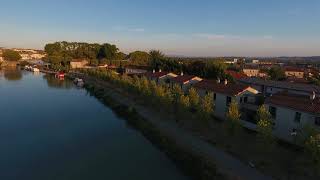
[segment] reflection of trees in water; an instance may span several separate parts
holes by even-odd
[[[71,89],[73,86],[72,82],[68,81],[70,80],[64,79],[66,80],[61,80],[57,78],[56,78],[52,75],[47,74],[42,77],[47,81],[47,84],[49,87],[61,89]]]
[[[4,68],[6,69],[2,69],[4,78],[9,81],[17,81],[21,80],[23,76],[22,75],[21,70],[20,70],[16,68]]]

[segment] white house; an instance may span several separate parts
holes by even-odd
[[[158,71],[160,72],[155,72],[155,71],[147,73],[144,75],[150,80],[152,80],[158,83],[159,84],[171,83],[170,82],[170,80],[178,76],[179,75],[173,74],[175,73],[164,72],[160,70]]]
[[[294,94],[290,94],[286,92],[278,93],[266,99],[265,103],[269,110],[271,114],[274,121],[274,134],[279,138],[288,141],[292,141],[296,138],[294,137],[303,131],[301,131],[306,125],[310,125],[310,126],[320,130],[320,98],[313,93],[312,95],[308,96]]]
[[[204,79],[201,78],[193,75],[183,75],[183,72],[181,75],[171,79],[170,81],[171,85],[172,86],[176,84],[180,86],[183,91],[186,92],[190,89],[191,86],[200,82]]]
[[[255,95],[258,94],[258,91],[254,89],[249,86],[237,84],[228,84],[226,80],[224,83],[222,83],[208,80],[204,80],[200,82],[194,85],[194,86],[197,90],[199,95],[203,97],[204,96],[209,93],[213,93],[213,99],[215,106],[214,112],[215,116],[219,118],[224,119],[226,118],[226,113],[231,102],[234,100],[241,106],[243,104],[255,103]]]

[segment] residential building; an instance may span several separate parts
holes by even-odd
[[[285,71],[285,75],[288,77],[303,78],[304,78],[304,76],[305,70],[299,68],[293,67],[285,67],[284,69]]]
[[[230,61],[230,60],[225,61],[226,64],[236,64],[238,61],[238,59],[234,59]]]
[[[257,78],[243,78],[238,81],[243,84],[248,85],[256,89],[265,96],[269,96],[275,94],[279,92],[288,92],[292,94],[308,95],[314,92],[318,95],[320,95],[320,87],[315,85],[308,84],[294,83],[283,81],[277,81],[265,80]]]
[[[274,121],[274,134],[279,138],[287,141],[291,141],[295,140],[297,135],[299,135],[303,132],[303,128],[307,125],[315,128],[320,130],[320,98],[315,96],[317,95],[314,92],[309,96],[299,95],[286,93],[286,92],[282,93],[278,93],[266,99],[265,103],[269,110],[271,114]]]
[[[159,84],[161,84],[170,83],[171,79],[175,78],[179,75],[173,74],[175,73],[164,72],[160,70],[158,71],[160,72],[155,72],[155,70],[152,71],[154,72],[149,72],[144,75],[150,80],[152,80],[158,83]]]
[[[258,91],[254,89],[249,86],[238,84],[228,84],[227,80],[222,83],[214,81],[208,80],[204,80],[200,82],[194,85],[194,86],[197,90],[199,95],[202,97],[209,93],[213,93],[213,99],[215,106],[214,112],[215,116],[221,119],[225,119],[226,113],[228,110],[229,106],[232,101],[233,100],[239,104],[239,106],[244,106],[245,108],[245,104],[255,104],[256,99],[255,97],[258,93]]]
[[[251,61],[253,62],[251,63],[258,64],[260,61],[256,59],[255,59]]]
[[[199,77],[192,75],[184,75],[183,73],[179,76],[175,77],[170,80],[170,81],[172,88],[174,84],[179,85],[184,92],[187,92],[191,86],[202,81],[203,79]]]
[[[245,67],[244,69],[243,67],[243,72],[246,76],[251,77],[259,77],[260,70],[256,67]]]
[[[131,66],[126,66],[125,69],[125,73],[129,75],[135,75],[147,73],[149,68],[148,66],[141,66],[129,65]]]
[[[70,63],[70,65],[71,69],[84,68],[89,62],[87,60],[83,59],[73,59]]]

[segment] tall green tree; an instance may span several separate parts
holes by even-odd
[[[192,110],[199,110],[200,97],[199,96],[196,90],[197,89],[191,88],[189,90],[188,97],[189,95],[190,105]]]
[[[150,55],[146,52],[140,51],[137,51],[130,53],[128,56],[131,63],[131,64],[138,65],[149,65],[150,57]]]
[[[257,133],[258,145],[260,146],[261,150],[266,152],[270,151],[273,147],[275,142],[275,139],[273,135],[273,123],[271,119],[271,115],[269,111],[267,109],[265,105],[261,105],[263,106],[260,106],[257,112],[257,116],[258,122],[257,127],[258,135]]]
[[[213,98],[213,93],[210,93],[205,96],[205,97],[201,99],[200,107],[200,111],[199,111],[201,119],[205,121],[209,120],[212,114],[214,109]]]
[[[21,59],[22,58],[20,54],[18,52],[11,50],[6,50],[3,52],[3,56],[4,60],[9,61],[17,61]]]
[[[115,60],[117,56],[118,51],[119,49],[115,46],[117,45],[113,45],[111,44],[106,43],[101,46],[103,47],[101,47],[98,55],[99,59],[103,59],[104,58],[110,60]]]
[[[155,69],[161,69],[161,67],[159,67],[159,64],[161,64],[160,61],[162,61],[165,57],[165,56],[161,51],[157,50],[152,50],[149,52],[151,64],[150,65]]]
[[[315,163],[319,165],[320,165],[320,134],[316,134],[314,135],[309,137],[306,142],[305,145],[306,149]]]
[[[234,100],[232,100],[231,105],[230,103],[228,111],[226,115],[227,119],[227,127],[229,134],[233,136],[239,132],[241,128],[241,124],[240,120],[241,114],[239,110],[239,108],[237,102]]]
[[[269,75],[271,80],[284,80],[286,77],[284,70],[280,67],[276,66],[274,67],[273,67],[268,71],[268,75]]]
[[[186,110],[188,110],[190,107],[190,101],[188,96],[184,95],[180,95],[179,100],[178,98],[179,108],[180,112],[184,114]]]

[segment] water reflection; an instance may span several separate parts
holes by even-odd
[[[74,86],[73,85],[68,79],[62,79],[56,78],[52,75],[47,74],[42,77],[46,80],[48,86],[52,88],[63,89],[70,89]]]
[[[3,74],[3,76],[6,80],[11,81],[17,81],[21,80],[23,76],[20,69],[13,67],[11,68],[6,68],[2,70]]]

